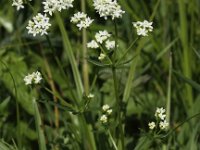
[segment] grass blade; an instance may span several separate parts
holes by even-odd
[[[38,136],[39,148],[41,150],[47,150],[46,148],[46,144],[45,140],[44,131],[42,128],[42,123],[38,107],[35,99],[33,99],[33,102],[32,100],[34,111],[35,123]]]
[[[77,90],[77,91],[79,98],[80,99],[81,99],[83,92],[83,85],[81,80],[80,73],[79,73],[77,65],[73,52],[69,39],[68,35],[66,31],[62,20],[60,15],[57,13],[55,14],[57,22],[59,26],[62,36],[64,47],[65,50],[69,59],[70,63],[71,64],[74,77]]]

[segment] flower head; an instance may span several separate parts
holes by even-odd
[[[39,84],[41,82],[42,78],[41,73],[38,71],[34,72],[32,74],[28,74],[28,75],[24,77],[24,81],[26,85],[37,84]]]
[[[32,35],[35,36],[38,34],[42,35],[47,34],[47,31],[51,25],[49,22],[49,18],[45,15],[47,14],[43,15],[40,13],[39,13],[31,20],[29,20],[28,25],[26,28],[28,29],[28,33],[30,34],[34,34]]]
[[[88,41],[87,46],[88,48],[92,48],[95,49],[99,47],[99,46],[95,40],[93,40],[89,42]]]
[[[153,24],[152,22],[148,22],[147,20],[142,21],[144,22],[136,21],[138,22],[133,22],[133,26],[136,28],[137,32],[138,35],[141,36],[148,36],[148,33],[153,31],[152,23]]]
[[[115,41],[106,40],[108,41],[105,42],[105,46],[108,50],[116,48],[115,47]]]
[[[92,94],[90,93],[87,97],[91,99],[94,98],[94,94]]]
[[[150,122],[149,125],[148,123],[149,129],[153,130],[154,128],[162,130],[168,129],[166,128],[170,125],[169,124],[166,120],[165,117],[166,119],[166,113],[165,115],[166,110],[162,107],[161,108],[157,108],[155,112],[155,115],[157,123],[154,122]]]
[[[103,31],[99,31],[99,32],[95,34],[95,38],[97,42],[101,44],[108,39],[111,35],[105,30]]]
[[[77,25],[77,28],[78,26],[80,31],[82,28],[88,28],[91,24],[93,21],[94,20],[89,17],[86,16],[88,15],[82,12],[77,12],[77,14],[76,12],[72,18],[71,16],[71,22]]]
[[[118,4],[116,0],[93,0],[93,4],[95,8],[95,10],[99,13],[100,17],[104,17],[104,19],[108,19],[106,18],[111,17],[113,21],[116,18],[121,18],[123,13],[124,13],[126,12],[122,10],[120,5]]]
[[[163,129],[168,129],[166,128],[170,125],[169,124],[165,119],[163,122],[162,120],[159,124],[160,129],[165,130]]]
[[[102,110],[105,111],[109,110],[110,108],[111,107],[107,104],[106,104],[102,106]]]
[[[17,10],[23,9],[24,8],[23,4],[23,0],[13,0],[12,6],[16,6],[17,8]]]
[[[101,53],[98,58],[101,62],[106,56],[104,53]]]
[[[56,11],[60,11],[64,9],[67,9],[74,6],[72,4],[74,0],[46,0],[43,2],[44,8],[44,12],[46,13],[50,13],[48,14],[52,15],[52,13]]]
[[[23,9],[24,8],[23,4],[23,0],[13,0],[12,6],[18,7],[17,8],[17,10]],[[31,1],[33,0],[28,0]]]
[[[157,108],[155,114],[156,117],[162,119],[160,120],[164,120],[166,116],[164,113],[165,113],[165,109],[161,107],[162,108]]]
[[[155,122],[150,122],[148,125],[151,130],[153,130],[156,126]]]
[[[103,112],[108,114],[109,116],[112,112],[112,110],[108,104],[106,104],[102,106],[102,108]]]
[[[108,119],[106,115],[102,115],[100,118],[100,121],[105,124],[106,122],[107,124]]]

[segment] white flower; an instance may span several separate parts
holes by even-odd
[[[102,60],[107,56],[104,54],[102,52],[98,58],[100,60]]]
[[[94,95],[90,93],[87,97],[90,98],[94,98]]]
[[[34,77],[34,82],[35,84],[39,84],[41,82],[42,78],[41,73],[38,71],[33,73]]]
[[[109,109],[106,111],[109,116],[112,112],[112,109]]]
[[[109,110],[110,108],[111,107],[107,104],[106,104],[102,106],[102,110],[105,111]]]
[[[105,42],[105,46],[108,50],[116,48],[115,47],[115,41],[106,40],[108,41]]]
[[[39,84],[41,82],[42,78],[41,73],[38,71],[34,72],[32,74],[28,74],[28,75],[24,77],[24,81],[26,85],[30,85],[34,83],[35,84]]]
[[[34,34],[32,35],[35,36],[38,34],[42,35],[47,34],[47,31],[51,25],[49,22],[49,18],[45,15],[47,14],[43,15],[40,13],[38,13],[34,18],[33,16],[33,20],[29,20],[28,25],[26,28],[28,29],[28,33],[30,34]]]
[[[17,8],[17,10],[23,9],[24,8],[23,4],[23,0],[13,0],[12,6],[16,6]]]
[[[77,14],[76,12],[72,18],[71,16],[71,22],[73,23],[77,23],[86,18],[88,16],[83,12],[77,12]]]
[[[24,77],[24,81],[26,85],[28,85],[32,84],[32,82],[34,78],[35,77],[31,74],[28,74],[28,75]]]
[[[74,0],[46,0],[43,2],[44,8],[44,12],[46,13],[50,13],[48,14],[52,15],[52,13],[56,11],[60,11],[64,9],[67,9],[74,6],[72,4]]]
[[[150,122],[148,125],[151,130],[153,130],[154,129],[156,125],[155,122]]]
[[[106,18],[109,17],[109,16],[113,18],[111,19],[120,18],[121,18],[123,13],[124,13],[126,12],[121,10],[121,6],[118,4],[116,0],[93,0],[94,3],[93,4],[95,8],[95,10],[99,13],[100,17],[104,17],[104,19],[108,19]]]
[[[94,20],[89,17],[86,16],[88,15],[82,12],[77,12],[77,14],[76,12],[72,18],[71,16],[71,22],[77,25],[77,28],[78,26],[80,31],[82,28],[88,28],[91,24],[93,21]]]
[[[107,123],[108,119],[106,115],[102,115],[100,118],[100,121],[103,123]]]
[[[138,36],[139,35],[140,37],[140,35],[143,36],[148,36],[148,33],[153,31],[152,23],[153,24],[152,22],[148,22],[147,20],[142,21],[144,22],[136,21],[138,22],[133,22],[133,26],[136,28]]]
[[[162,120],[164,120],[166,116],[164,113],[165,113],[165,110],[162,106],[161,108],[157,108],[155,114],[155,116],[161,119]]]
[[[87,43],[87,45],[88,48],[94,48],[95,49],[99,47],[96,41],[94,40],[93,40]]]
[[[103,31],[99,31],[99,32],[95,34],[95,38],[97,42],[101,44],[106,40],[107,40],[107,37],[108,39],[111,35],[105,30]]]
[[[160,129],[165,130],[163,129],[168,129],[166,128],[170,125],[169,124],[165,119],[163,122],[162,120],[159,124]]]
[[[17,10],[23,9],[24,8],[23,4],[23,0],[13,0],[12,6],[18,7],[17,8]],[[28,0],[31,1],[33,0]]]

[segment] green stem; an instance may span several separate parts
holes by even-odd
[[[132,42],[128,48],[127,48],[122,56],[122,58],[121,56],[117,62],[118,65],[122,59],[126,56],[129,51],[139,38],[137,38],[133,41]]]
[[[115,34],[115,47],[114,56],[113,60],[115,61],[113,61],[115,64],[117,52],[118,46],[118,33],[116,20],[114,20]]]
[[[112,67],[113,80],[114,84],[114,90],[116,102],[115,106],[116,104],[117,114],[117,119],[119,122],[119,127],[118,125],[119,129],[119,133],[120,141],[119,148],[120,146],[122,150],[124,149],[124,138],[123,127],[122,123],[121,110],[122,102],[119,97],[118,92],[118,86],[117,82],[116,69],[115,67]]]
[[[127,99],[129,98],[132,87],[132,83],[135,76],[135,72],[138,61],[139,61],[140,55],[139,55],[141,50],[144,45],[146,41],[146,38],[145,38],[141,40],[137,49],[136,50],[136,54],[135,52],[136,57],[135,58],[132,62],[129,72],[128,78],[126,82],[125,88],[123,96],[123,100],[124,102],[129,100]]]
[[[169,62],[169,70],[168,85],[167,97],[166,110],[166,119],[169,124],[170,124],[170,117],[171,103],[171,82],[172,68],[172,58],[171,53],[170,51]]]
[[[123,128],[122,121],[121,110],[122,102],[119,97],[118,89],[118,85],[117,81],[118,82],[116,74],[116,67],[115,69],[116,64],[116,62],[115,64],[117,54],[118,46],[118,35],[117,24],[116,20],[114,20],[115,34],[115,49],[113,58],[112,63],[113,61],[112,72],[113,76],[114,88],[116,103],[115,106],[116,104],[117,112],[117,119],[119,122],[119,133],[120,141],[119,145],[120,149],[124,150],[124,137]]]
[[[113,145],[115,150],[118,150],[117,146],[109,130],[108,133],[108,134],[111,141]]]
[[[191,78],[192,73],[190,63],[191,65],[190,57],[190,53],[188,41],[188,25],[186,17],[186,10],[185,6],[184,1],[180,0],[178,0],[179,9],[180,21],[180,38],[182,43],[183,51],[183,59],[182,63],[183,71],[184,76],[188,77],[190,80]],[[185,107],[186,108],[191,107],[193,103],[193,97],[192,90],[191,86],[187,85],[185,85],[186,89],[186,104],[184,101]],[[187,107],[186,105],[187,103]]]
[[[86,61],[87,55],[87,36],[86,29],[83,29],[82,32],[82,40],[83,52],[82,50],[83,54],[83,64],[82,68],[83,76],[84,81],[83,79],[84,89],[87,96],[89,93],[89,79],[88,66],[87,59]],[[85,0],[81,0],[81,6],[82,12],[86,12]]]

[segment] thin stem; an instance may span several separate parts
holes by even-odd
[[[83,74],[83,79],[84,89],[87,96],[89,93],[89,78],[88,63],[86,59],[87,57],[87,36],[86,29],[83,29],[82,32],[82,42],[83,62],[82,70]],[[86,11],[86,7],[85,0],[81,0],[81,6],[82,12],[85,12]]]
[[[46,57],[44,53],[42,47],[41,49],[44,60],[44,63],[46,70],[48,78],[48,81],[52,91],[54,92],[52,93],[56,93],[56,89],[53,79],[52,73],[50,67],[50,66]],[[55,126],[57,130],[59,127],[59,111],[57,106],[54,107],[55,121]],[[54,95],[53,96],[54,102],[57,103],[58,101],[57,97]]]
[[[118,150],[117,146],[110,132],[110,131],[109,129],[108,134],[110,139],[113,145],[115,150]]]
[[[115,64],[117,52],[118,46],[118,33],[116,20],[114,20],[115,34],[115,47],[114,56],[113,60],[115,61],[113,61]]]
[[[112,67],[113,80],[114,84],[114,90],[116,102],[115,106],[116,104],[117,114],[117,119],[119,122],[119,132],[120,142],[122,150],[124,149],[124,136],[122,123],[121,110],[122,102],[119,97],[118,92],[118,86],[117,82],[116,69],[115,67]]]
[[[136,56],[134,60],[132,61],[131,66],[129,72],[128,78],[126,82],[125,88],[123,96],[123,100],[125,103],[128,99],[130,95],[132,87],[132,82],[135,76],[135,72],[138,61],[139,61],[140,55],[139,55],[141,50],[144,45],[146,41],[145,37],[144,39],[141,40],[137,49],[136,50]]]
[[[113,58],[112,63],[113,61],[112,72],[113,76],[114,88],[115,97],[116,101],[117,115],[117,119],[119,122],[119,132],[120,142],[119,146],[120,146],[122,150],[124,149],[124,136],[122,123],[121,110],[122,102],[119,97],[118,90],[118,85],[117,81],[118,82],[116,74],[116,69],[115,67],[116,63],[115,65],[116,58],[118,47],[118,35],[117,24],[116,20],[114,20],[115,32],[115,49]]]
[[[69,38],[66,30],[65,29],[63,21],[60,15],[58,14],[60,13],[55,13],[56,19],[60,29],[62,35],[64,47],[65,50],[69,59],[70,63],[72,67],[73,75],[74,77],[77,90],[78,97],[79,101],[81,100],[83,92],[83,86],[79,72],[77,64],[73,52],[70,41],[69,42]]]
[[[180,20],[180,38],[182,43],[183,51],[183,59],[182,64],[183,70],[183,74],[190,79],[191,79],[192,75],[191,66],[190,67],[191,62],[190,55],[191,55],[190,53],[188,39],[188,24],[187,19],[186,10],[184,2],[185,1],[179,0],[178,1]],[[193,103],[193,95],[191,86],[187,85],[185,85],[186,94],[186,98],[185,100],[187,105],[185,105],[185,109],[187,109],[191,107]],[[183,102],[184,104],[186,103],[184,102]]]
[[[167,99],[167,103],[166,106],[167,104],[166,109],[166,119],[169,124],[170,124],[170,117],[171,103],[171,82],[172,68],[172,60],[171,51],[170,53],[169,60],[170,58],[169,63],[169,71],[168,84]]]
[[[132,47],[137,41],[139,38],[138,36],[133,42],[132,40],[132,42],[128,48],[127,48],[122,56],[122,58],[121,56],[117,62],[117,64],[124,58]]]

